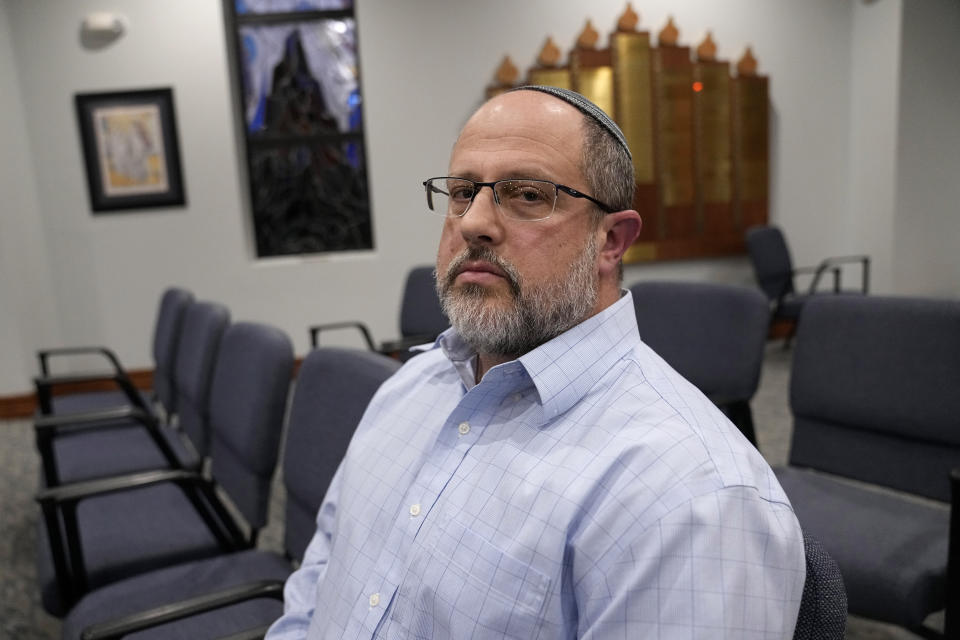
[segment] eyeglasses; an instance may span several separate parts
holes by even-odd
[[[465,214],[483,187],[491,187],[498,209],[508,218],[524,221],[536,221],[548,218],[552,215],[560,191],[576,198],[585,198],[607,213],[613,213],[615,209],[590,196],[570,187],[549,181],[532,179],[508,179],[489,182],[479,182],[463,178],[451,177],[437,177],[424,181],[428,208],[441,215],[461,217]]]

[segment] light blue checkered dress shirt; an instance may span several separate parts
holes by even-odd
[[[387,638],[662,638],[792,638],[805,576],[802,535],[794,513],[768,465],[714,405],[641,342],[629,293],[614,305],[519,359],[491,369],[479,384],[473,385],[472,355],[452,330],[440,337],[434,349],[411,360],[380,389],[365,414],[318,515],[318,530],[299,569],[285,587],[285,615],[272,626],[268,639]]]

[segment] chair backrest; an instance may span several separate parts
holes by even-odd
[[[196,302],[187,309],[178,346],[174,382],[176,386],[178,426],[189,439],[197,454],[202,457],[207,455],[209,442],[208,415],[210,386],[221,338],[229,322],[229,311],[224,305],[211,302]]]
[[[253,529],[257,530],[266,524],[271,479],[276,466],[286,404],[294,361],[293,348],[289,338],[282,330],[263,324],[240,322],[227,328],[221,341],[210,392],[210,454],[212,475]]]
[[[843,640],[847,615],[847,598],[844,583],[838,565],[816,538],[804,535],[804,544],[806,560],[806,576],[793,640]]]
[[[300,559],[316,529],[316,516],[333,476],[343,457],[356,427],[374,393],[401,365],[397,360],[368,351],[328,347],[315,349],[305,357],[299,370],[289,413],[283,463],[284,481],[287,494],[285,520],[285,547],[291,558]]]
[[[804,466],[949,502],[950,498],[949,471],[960,463],[960,301],[901,297],[817,296],[806,303],[798,331],[792,366],[790,397],[795,424],[789,464]]]
[[[432,266],[421,266],[413,268],[408,274],[401,305],[400,320],[400,332],[403,337],[418,336],[437,336],[450,326],[449,321],[443,313],[436,291]]]
[[[193,293],[180,288],[172,287],[165,290],[161,298],[158,314],[155,323],[152,346],[154,365],[153,387],[155,396],[168,415],[176,414],[176,396],[174,383],[176,355],[186,309],[194,300]]]
[[[770,301],[777,301],[785,295],[794,291],[793,278],[793,266],[791,257],[783,235],[779,228],[772,226],[755,226],[746,231],[746,241],[748,252],[757,282]]]
[[[751,399],[758,387],[769,320],[769,306],[765,297],[753,288],[714,283],[649,281],[636,283],[631,288],[641,339],[652,348],[676,370],[717,403]]]

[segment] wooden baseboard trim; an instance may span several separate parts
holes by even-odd
[[[31,416],[36,410],[36,398],[34,393],[29,394],[23,394],[0,397],[0,420],[13,419],[21,418]]]
[[[37,405],[35,393],[0,396],[0,419],[13,419],[29,417],[36,413]],[[83,382],[61,385],[54,389],[54,395],[63,395],[77,393],[117,390],[117,386],[109,381],[99,381]],[[129,370],[128,375],[136,387],[143,390],[152,388],[153,376],[153,369]]]

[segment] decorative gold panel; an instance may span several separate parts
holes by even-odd
[[[700,83],[699,90],[694,93],[696,105],[698,174],[703,203],[730,203],[732,199],[732,176],[731,87],[729,67],[726,63],[700,62],[695,65],[695,81]]]
[[[621,128],[633,155],[636,180],[641,183],[651,183],[655,181],[654,166],[654,143],[652,83],[652,63],[649,32],[637,33],[617,32],[611,35],[611,47],[613,60],[615,105],[613,115]]]
[[[717,59],[718,48],[709,31],[694,51],[681,43],[680,30],[672,15],[656,36],[656,46],[650,32],[637,29],[640,19],[629,3],[609,36],[609,48],[597,48],[602,38],[588,19],[569,54],[569,65],[561,64],[561,49],[548,36],[534,66],[527,71],[526,82],[577,90],[613,117],[623,131],[633,155],[637,187],[634,205],[645,222],[639,239],[624,256],[625,263],[726,255],[745,252],[744,232],[748,226],[767,222],[769,205],[769,78],[757,75],[758,63],[749,46],[731,74],[731,62]],[[516,76],[506,61],[496,74],[496,83],[487,88],[491,94],[516,86]]]

